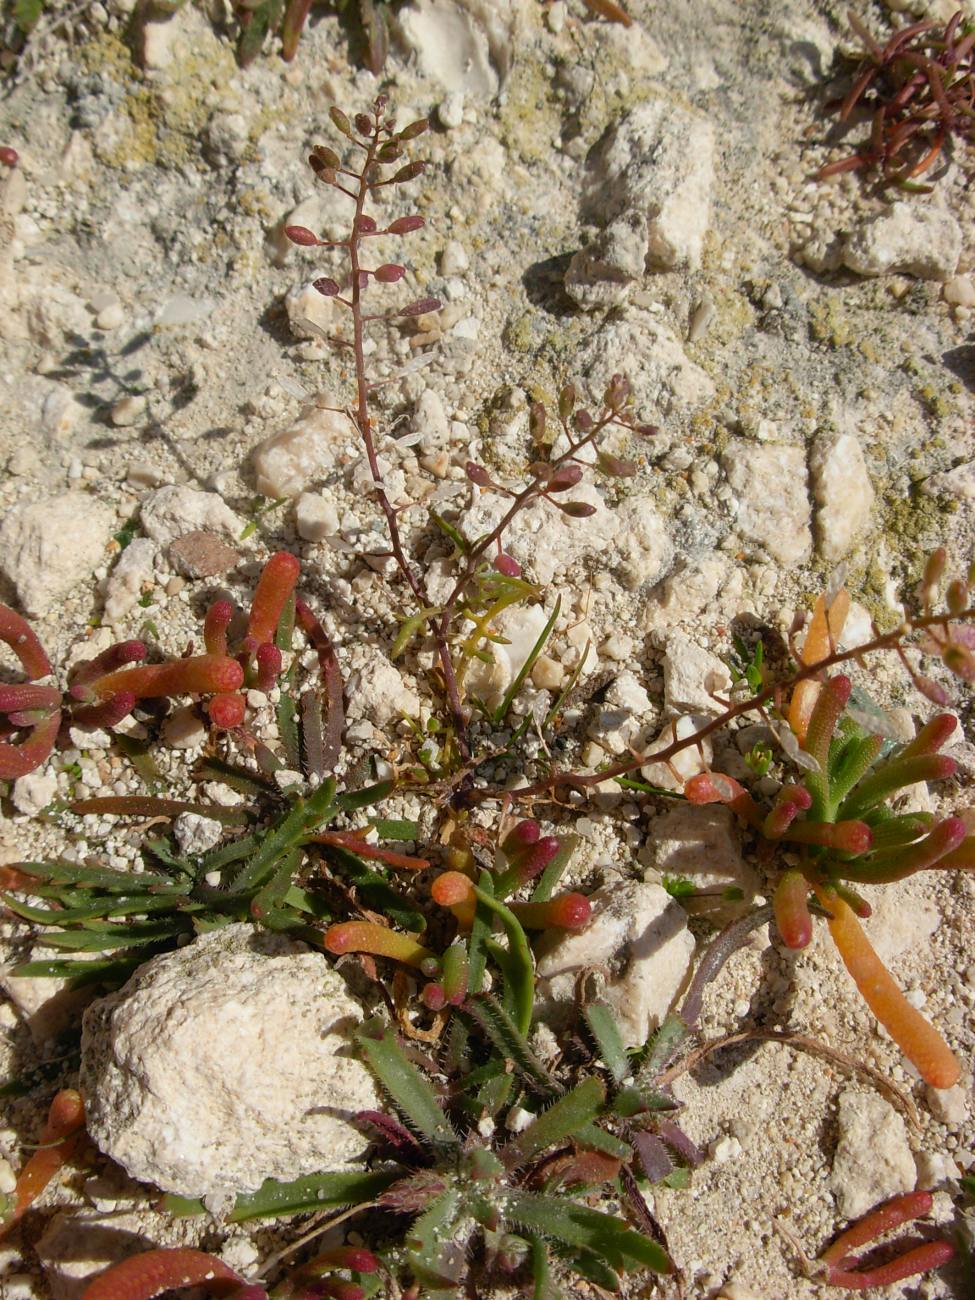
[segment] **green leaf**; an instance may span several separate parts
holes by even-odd
[[[455,1188],[449,1188],[438,1196],[415,1222],[407,1235],[408,1257],[410,1264],[418,1279],[425,1284],[424,1295],[430,1295],[429,1286],[449,1286],[459,1280],[456,1274],[458,1262],[451,1257],[455,1239],[456,1222],[462,1211],[461,1192]],[[467,1264],[462,1255],[459,1262],[462,1267]]]
[[[403,653],[430,617],[439,612],[438,607],[426,607],[406,619],[401,623],[389,655],[390,659],[394,661]]]
[[[676,1049],[687,1036],[689,1028],[681,1018],[671,1012],[664,1020],[656,1032],[648,1042],[641,1057],[640,1064],[639,1083],[651,1083],[671,1059]]]
[[[94,983],[122,984],[136,968],[147,960],[147,954],[126,960],[87,961],[70,959],[26,962],[13,968],[10,973],[15,978],[54,978],[68,981],[68,987],[75,989]]]
[[[153,925],[115,925],[99,930],[78,929],[50,932],[43,935],[43,942],[47,946],[65,950],[83,952],[109,952],[139,947],[184,933],[190,928],[188,924],[164,922]]]
[[[33,29],[42,14],[44,6],[44,0],[14,0],[13,7],[13,20],[23,33],[27,34]]]
[[[401,842],[417,840],[419,834],[419,826],[415,821],[402,819],[380,819],[373,822],[374,828],[381,839]]]
[[[395,782],[391,780],[383,780],[361,790],[344,792],[335,799],[336,806],[347,812],[355,811],[365,808],[387,797],[395,787]]]
[[[463,1008],[479,1025],[504,1060],[509,1061],[532,1089],[544,1097],[556,1097],[560,1092],[559,1086],[537,1056],[524,1035],[520,1033],[513,1019],[492,994],[480,993],[469,998]]]
[[[564,1294],[555,1284],[552,1278],[548,1249],[544,1241],[537,1236],[529,1235],[531,1254],[532,1300],[564,1300]]]
[[[576,1140],[585,1147],[602,1152],[623,1161],[628,1161],[632,1158],[633,1152],[629,1144],[593,1123],[582,1125],[575,1135]]]
[[[545,902],[550,900],[579,842],[579,836],[571,833],[560,836],[560,849],[542,873],[532,894],[531,902]]]
[[[233,1209],[227,1217],[229,1222],[237,1223],[259,1218],[270,1218],[341,1206],[370,1202],[399,1177],[398,1172],[381,1172],[323,1173],[308,1175],[290,1182],[267,1181],[255,1192],[239,1196]],[[162,1198],[162,1209],[177,1217],[187,1217],[202,1214],[206,1211],[202,1201],[168,1194]]]
[[[686,1167],[680,1166],[673,1169],[661,1179],[661,1183],[669,1188],[676,1190],[685,1190],[690,1186],[691,1180],[691,1170]]]
[[[290,694],[282,693],[276,709],[278,730],[288,767],[294,771],[301,771],[300,745],[296,706]]]
[[[301,850],[293,849],[282,857],[272,876],[253,898],[250,905],[250,914],[257,921],[267,923],[266,919],[278,911],[290,887],[301,861]]]
[[[631,1065],[617,1020],[611,1008],[605,1002],[595,1002],[586,1007],[583,1012],[584,1017],[596,1043],[601,1057],[617,1085],[630,1073]]]
[[[173,893],[182,893],[182,887],[175,884],[170,877],[149,872],[131,873],[67,862],[54,861],[50,862],[19,862],[15,864],[18,871],[61,885],[81,885],[117,893],[143,894],[150,890],[158,890]]]
[[[409,1060],[392,1033],[374,1019],[362,1025],[355,1036],[360,1052],[402,1115],[416,1131],[436,1148],[454,1149],[459,1145],[458,1139],[439,1104],[432,1087]]]
[[[461,555],[466,555],[470,549],[470,545],[460,532],[435,511],[431,511],[430,516],[433,522],[451,541]]]
[[[578,1129],[591,1123],[599,1113],[605,1100],[605,1089],[601,1081],[594,1076],[585,1080],[555,1102],[501,1149],[501,1160],[509,1170],[522,1166],[547,1149],[574,1135]]]
[[[667,1254],[659,1244],[629,1228],[620,1220],[611,1215],[585,1207],[565,1198],[516,1191],[509,1195],[506,1205],[506,1218],[523,1229],[563,1242],[567,1245],[588,1250],[619,1268],[645,1267],[660,1273],[672,1273],[673,1266]]]
[[[557,599],[553,610],[528,656],[506,692],[504,697],[493,717],[494,724],[500,724],[505,718],[525,679],[541,653],[553,630],[561,609],[561,594]]]

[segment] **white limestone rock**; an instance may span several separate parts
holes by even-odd
[[[652,628],[698,618],[707,611],[708,618],[731,617],[738,611],[744,586],[744,578],[740,568],[734,565],[729,557],[721,553],[710,553],[681,560],[679,567],[662,584],[658,599],[648,610],[648,625]]]
[[[890,208],[866,219],[848,237],[843,253],[843,264],[855,273],[865,276],[905,273],[923,279],[946,281],[953,277],[957,268],[962,246],[962,230],[950,212],[903,201],[894,203]]]
[[[189,855],[196,855],[204,853],[218,844],[222,836],[223,828],[221,821],[198,814],[187,812],[179,815],[175,820],[173,826],[174,833],[180,852]]]
[[[721,707],[712,697],[713,692],[723,693],[729,689],[731,682],[729,671],[721,659],[680,632],[672,632],[667,638],[663,664],[665,710],[672,714],[691,713],[706,714],[720,711]]]
[[[297,500],[295,517],[297,533],[303,539],[314,543],[339,533],[340,523],[338,511],[333,502],[323,495],[314,493],[303,493]]]
[[[17,811],[25,816],[33,817],[54,800],[57,793],[57,776],[56,772],[40,770],[29,773],[13,782],[12,801]]]
[[[695,900],[695,910],[717,918],[732,917],[747,909],[758,888],[758,878],[754,870],[743,858],[735,816],[729,808],[720,804],[696,805],[681,803],[651,820],[648,836],[657,869],[667,875],[689,879],[698,890],[715,890],[714,896]],[[740,890],[743,896],[740,900],[726,900],[720,895],[729,888]]]
[[[957,1127],[964,1123],[968,1116],[970,1097],[969,1090],[961,1083],[947,1089],[938,1089],[931,1086],[926,1087],[925,1093],[932,1116],[941,1123],[951,1127]]]
[[[418,455],[432,456],[447,449],[451,439],[450,423],[440,395],[436,390],[427,387],[419,396],[413,414],[411,423],[413,432],[420,435],[416,448]]]
[[[299,339],[315,339],[327,336],[334,330],[336,307],[333,299],[320,293],[308,282],[293,287],[285,297],[285,307],[292,335]]]
[[[653,706],[646,690],[635,674],[629,671],[623,671],[611,682],[605,692],[601,706],[589,733],[613,754],[623,754],[632,743],[636,742],[643,728],[646,717],[652,710]]]
[[[750,442],[730,448],[723,458],[728,483],[732,490],[737,508],[736,528],[744,538],[762,547],[774,560],[783,565],[792,566],[807,558],[812,547],[811,510],[807,492],[807,472],[803,448],[786,445],[757,445]]]
[[[635,409],[640,419],[653,420],[656,409],[665,414],[692,410],[714,397],[715,387],[709,375],[687,357],[681,342],[670,326],[647,310],[630,307],[621,319],[611,321],[594,333],[589,343],[581,349],[576,365],[577,373],[595,378],[597,400],[609,375],[622,369],[631,383]]]
[[[343,412],[312,405],[304,409],[295,424],[270,436],[256,448],[253,458],[257,489],[262,495],[276,499],[296,497],[329,476],[348,455],[357,451],[357,436],[350,420]]]
[[[16,589],[17,599],[25,613],[31,617],[43,616],[78,584],[86,581],[102,561],[114,516],[111,510],[95,498],[82,492],[69,492],[60,496],[22,505],[9,511],[0,526],[0,569]]]
[[[496,709],[502,702],[506,691],[522,669],[545,627],[549,614],[541,604],[519,608],[515,606],[503,611],[493,622],[494,631],[501,638],[501,642],[492,642],[486,647],[491,662],[474,659],[466,678],[467,696],[480,698],[489,709]]]
[[[943,472],[932,475],[923,481],[920,487],[921,492],[929,496],[950,496],[962,501],[975,500],[975,461],[968,461]]]
[[[530,10],[524,0],[414,0],[397,16],[406,45],[416,54],[419,71],[439,83],[446,91],[472,98],[489,98],[498,93],[508,75],[517,45],[517,33]]]
[[[658,885],[633,880],[609,884],[592,895],[593,916],[585,930],[544,941],[538,965],[540,996],[551,1005],[545,1015],[559,1023],[559,1009],[573,1006],[576,977],[586,968],[608,967],[609,977],[602,995],[616,1013],[627,1046],[642,1045],[667,1012],[686,980],[695,948],[683,909]]]
[[[839,1214],[845,1219],[856,1219],[880,1202],[893,1196],[913,1190],[916,1182],[916,1169],[903,1118],[886,1100],[875,1093],[862,1093],[848,1086],[838,1097],[838,1138],[830,1179]]]
[[[641,768],[641,773],[647,782],[663,789],[681,791],[687,779],[709,769],[713,756],[713,747],[709,737],[701,741],[682,750],[665,762],[650,762]],[[704,716],[684,715],[667,723],[656,738],[644,751],[644,757],[649,758],[672,745],[676,740],[684,740],[699,730],[711,719]]]
[[[587,246],[572,256],[564,281],[566,292],[579,306],[587,310],[610,308],[623,302],[627,298],[630,286],[645,273],[648,242],[648,223],[645,213],[634,207],[613,221]]]
[[[151,586],[154,578],[156,561],[159,550],[157,543],[150,538],[140,537],[132,540],[121,553],[113,569],[104,582],[102,589],[106,620],[113,624],[118,622],[135,607],[144,590]]]
[[[663,98],[646,100],[622,118],[597,147],[591,160],[583,198],[583,215],[604,225],[632,211],[644,217],[646,231],[645,258],[648,266],[663,269],[696,269],[700,264],[703,242],[710,216],[710,197],[714,174],[714,130],[709,121]]]
[[[672,561],[674,546],[667,522],[653,506],[644,492],[639,492],[619,506],[616,511],[620,526],[613,545],[610,561],[614,575],[629,592],[651,587],[661,580]]]
[[[544,586],[551,584],[558,575],[569,573],[576,577],[579,563],[586,558],[608,552],[625,527],[620,512],[607,508],[597,487],[593,483],[582,482],[570,492],[571,499],[595,506],[595,514],[584,519],[568,519],[545,501],[538,501],[519,513],[505,533],[505,549],[525,570],[530,579]],[[495,493],[486,493],[479,496],[458,521],[461,532],[472,541],[494,528],[508,508],[509,502]]]
[[[234,924],[199,936],[191,945],[148,961],[119,991],[93,1004],[84,1015],[80,1085],[87,1101],[87,1129],[95,1144],[135,1178],[174,1193],[229,1203],[240,1193],[257,1189],[266,1178],[291,1179],[312,1172],[342,1168],[365,1148],[361,1136],[348,1121],[357,1111],[381,1104],[370,1073],[350,1055],[350,1030],[361,1018],[361,1009],[321,954],[246,924]]]
[[[416,717],[420,709],[419,695],[404,672],[390,661],[382,651],[370,645],[361,645],[350,656],[350,665],[356,680],[354,693],[350,691],[347,715],[350,722],[365,718],[378,727],[383,727],[405,715]]]
[[[141,504],[140,515],[143,528],[150,539],[161,546],[166,546],[188,533],[199,531],[214,533],[229,541],[238,541],[245,522],[231,510],[217,493],[205,492],[179,485],[166,485],[148,494]]]
[[[821,436],[814,445],[810,456],[809,465],[813,495],[818,507],[815,519],[817,549],[825,560],[835,562],[847,555],[868,525],[874,496],[863,453],[858,439],[851,432]]]

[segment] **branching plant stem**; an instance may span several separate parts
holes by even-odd
[[[550,794],[561,785],[582,791],[619,776],[624,776],[650,762],[665,763],[686,749],[696,746],[740,716],[757,711],[803,681],[816,678],[830,668],[873,653],[888,651],[903,654],[905,637],[914,631],[942,630],[948,636],[948,622],[963,623],[975,620],[975,606],[970,606],[949,616],[945,614],[927,615],[904,621],[896,628],[852,649],[835,650],[827,656],[814,662],[802,665],[787,680],[771,683],[747,698],[731,705],[720,714],[693,733],[650,755],[632,755],[594,773],[555,772],[517,791],[517,798],[522,799]],[[490,787],[469,792],[471,798],[480,801],[502,797],[510,792]]]

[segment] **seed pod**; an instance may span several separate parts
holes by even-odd
[[[378,227],[374,218],[363,214],[356,218],[355,223],[355,228],[358,233],[363,234],[370,234],[375,233]]]
[[[328,277],[321,277],[312,282],[312,287],[318,292],[324,296],[332,297],[337,295],[340,291],[340,287],[336,281]]]
[[[612,376],[603,396],[604,405],[614,410],[621,408],[625,403],[630,393],[630,383],[622,374],[617,373]]]
[[[384,264],[376,268],[373,274],[376,280],[382,283],[394,283],[400,280],[405,274],[405,267],[398,264]]]
[[[577,397],[575,386],[571,383],[564,386],[560,391],[558,398],[558,408],[560,418],[564,421],[568,421],[572,415]]]
[[[403,152],[397,143],[390,141],[382,145],[377,154],[378,161],[382,163],[390,163],[395,161],[401,157]]]
[[[465,466],[465,472],[470,481],[481,487],[488,487],[492,485],[492,480],[489,474],[483,467],[472,461],[468,461]]]
[[[359,113],[355,115],[354,121],[355,129],[362,135],[367,137],[371,135],[373,130],[373,122],[369,115],[364,113]]]
[[[403,235],[422,228],[425,224],[424,218],[418,215],[408,215],[395,219],[387,228],[386,233],[398,235]]]
[[[967,584],[959,578],[949,583],[946,593],[946,601],[949,611],[954,615],[961,614],[967,606],[969,597],[969,590]]]
[[[544,439],[546,423],[546,411],[544,405],[540,402],[536,402],[531,405],[529,416],[529,428],[532,438],[537,442],[542,442]]]
[[[347,115],[336,106],[332,106],[329,110],[329,115],[333,124],[339,132],[352,139],[352,129],[350,121]]]
[[[573,427],[578,431],[583,432],[588,432],[593,426],[593,418],[588,410],[583,409],[575,412],[572,418]]]
[[[9,167],[14,167],[17,163],[19,159],[19,155],[14,148],[7,146],[0,146],[0,164]]]
[[[402,317],[413,317],[425,315],[431,312],[437,311],[441,308],[442,304],[441,300],[434,298],[425,298],[411,304],[405,308],[399,310],[396,315]]]
[[[401,130],[398,134],[398,139],[405,141],[411,140],[426,132],[429,126],[429,120],[426,118],[416,120]]]
[[[566,515],[573,518],[583,518],[590,517],[596,513],[596,507],[587,503],[575,501],[564,503],[555,503],[562,512]]]
[[[606,452],[600,452],[598,456],[598,465],[603,472],[612,477],[624,478],[634,476],[637,472],[637,467],[635,463],[618,458]]]
[[[402,167],[390,178],[389,183],[396,184],[408,182],[413,180],[420,176],[425,169],[426,165],[423,161],[417,160],[409,163]]]
[[[520,564],[510,555],[504,552],[499,552],[494,561],[494,569],[505,576],[515,578],[520,576],[522,571]]]
[[[318,245],[319,241],[318,237],[306,227],[295,225],[284,227],[284,233],[289,240],[299,246],[314,246]]]
[[[548,481],[545,490],[550,493],[556,493],[565,491],[575,486],[581,481],[583,474],[581,466],[574,464],[565,464],[554,471]]]
[[[318,145],[313,148],[310,160],[312,166],[320,166],[337,170],[341,165],[341,160],[337,152],[328,146]]]

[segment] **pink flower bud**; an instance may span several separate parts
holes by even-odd
[[[361,134],[365,136],[371,136],[373,129],[373,121],[366,113],[359,113],[355,115],[354,122],[356,130]]]
[[[494,561],[494,569],[498,572],[505,576],[515,578],[519,577],[522,572],[520,564],[510,555],[504,552],[499,552]]]
[[[424,218],[418,215],[408,215],[395,219],[387,228],[386,233],[390,233],[396,235],[403,235],[422,228],[425,224]]]
[[[334,279],[327,277],[321,277],[313,281],[312,287],[318,292],[324,296],[332,297],[337,295],[340,291],[340,287]]]
[[[405,267],[397,264],[384,264],[376,268],[373,273],[376,280],[382,283],[394,283],[400,280],[405,274]]]
[[[302,226],[293,225],[285,227],[284,233],[289,240],[294,243],[301,246],[314,246],[318,245],[319,241],[318,237],[310,230]]]

